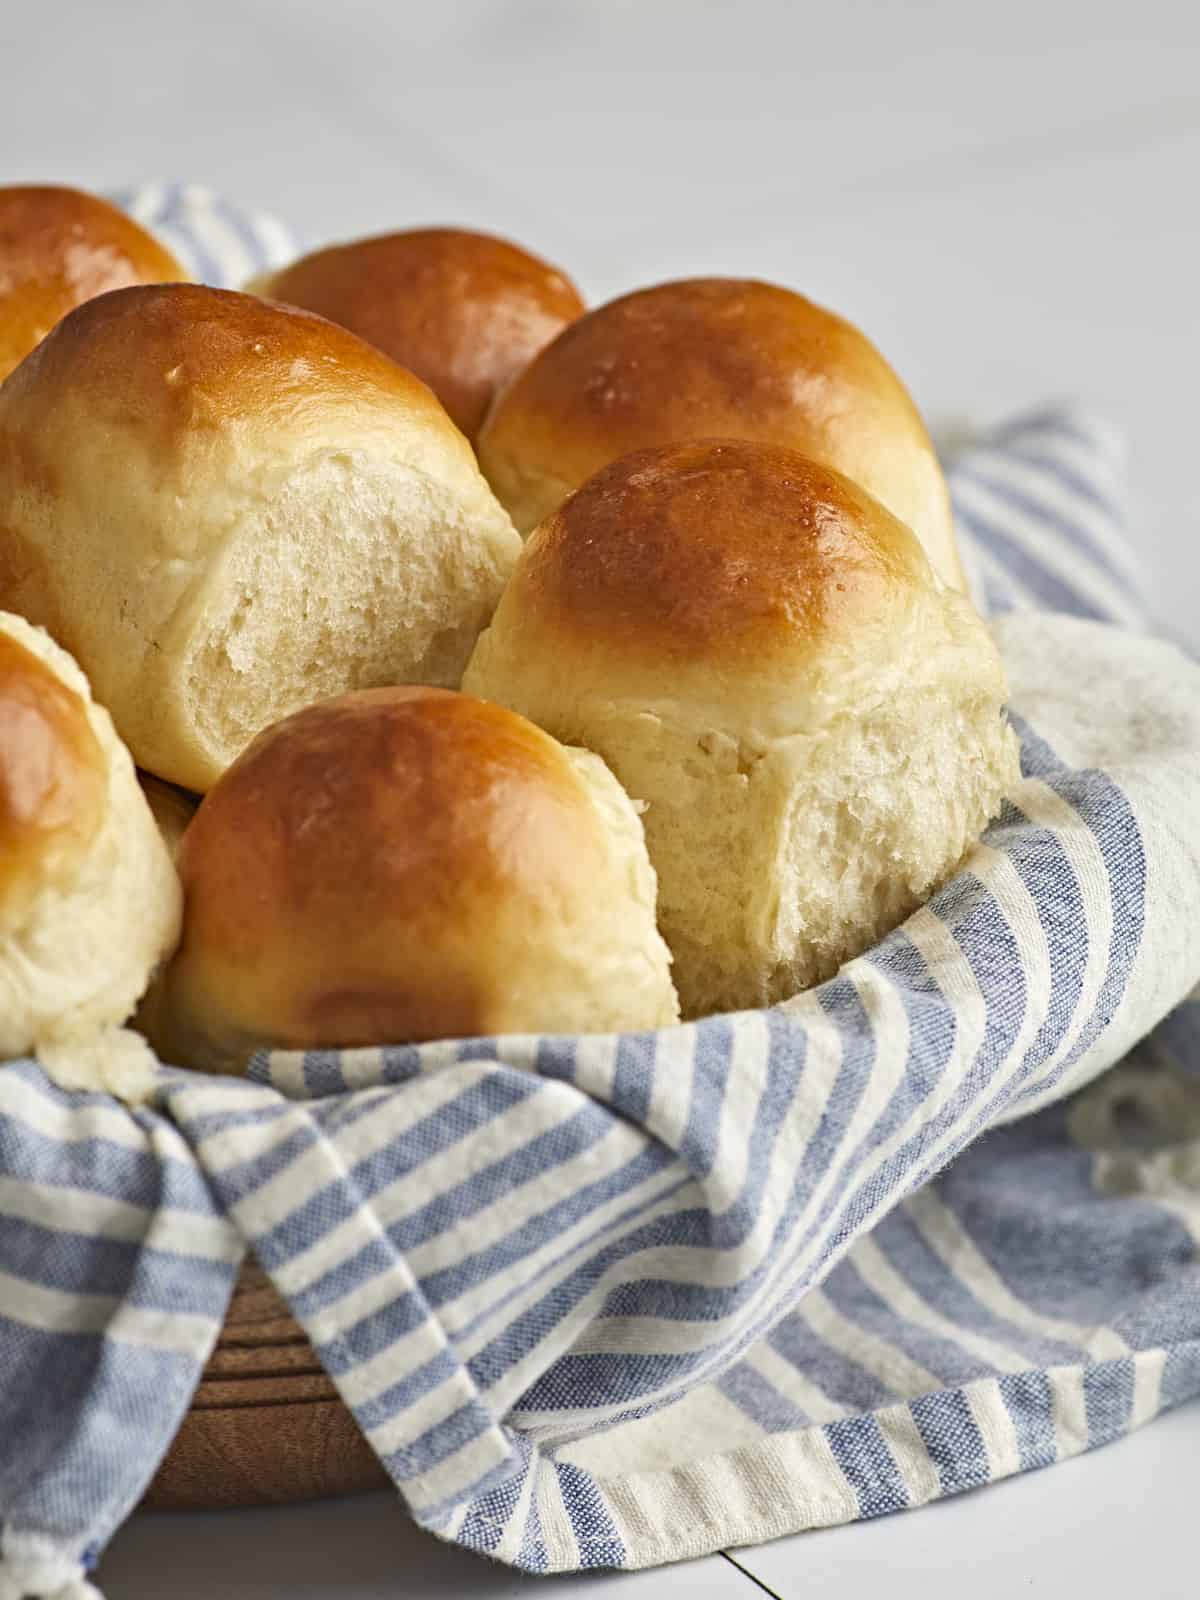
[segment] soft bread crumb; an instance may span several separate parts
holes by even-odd
[[[127,1028],[112,1027],[92,1036],[42,1040],[36,1046],[36,1057],[47,1074],[59,1087],[69,1091],[105,1091],[130,1105],[142,1105],[152,1097],[159,1078],[159,1064],[146,1039]]]

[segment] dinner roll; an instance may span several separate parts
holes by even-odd
[[[630,294],[602,306],[567,327],[500,397],[479,438],[479,462],[522,534],[527,533],[593,472],[632,450],[704,437],[740,438],[790,447],[858,482],[917,534],[942,581],[964,590],[946,484],[922,419],[900,380],[874,346],[852,325],[794,292],[768,283],[735,279],[695,279],[665,284]]]
[[[93,195],[60,186],[0,186],[0,381],[75,307],[105,291],[130,285],[183,280],[188,275],[171,253],[122,211]]]
[[[202,793],[259,730],[301,704],[348,688],[407,680],[454,685],[519,551],[520,541],[480,474],[469,446],[424,384],[363,341],[319,317],[240,294],[187,285],[121,290],[94,300],[70,314],[0,388],[0,601],[45,626],[80,662],[141,768]]]
[[[115,1033],[147,986],[152,970],[176,943],[180,917],[180,885],[135,776],[132,762],[75,663],[42,632],[15,616],[0,612],[0,1059],[36,1052],[53,1075],[70,1086],[105,1087],[121,1092],[144,1087],[151,1063],[130,1037]]]
[[[660,925],[675,958],[675,976],[685,1016],[778,1001],[824,978],[897,924],[956,868],[1018,776],[1016,742],[1004,719],[1005,674],[989,633],[964,597],[940,584],[911,531],[850,480],[787,449],[741,441],[701,441],[634,452],[595,475],[536,530],[464,677],[468,689],[520,711],[562,740],[602,755],[632,798],[649,803],[644,820],[649,854],[658,874]]]
[[[497,390],[526,366],[544,345],[585,309],[577,289],[563,273],[517,246],[487,234],[452,228],[434,228],[400,232],[323,249],[247,286],[255,292],[321,314],[362,336],[414,372],[432,388],[457,426],[473,441]]]
[[[183,940],[164,977],[162,1051],[181,1064],[235,1072],[257,1047],[352,1046],[520,1031],[584,1032],[653,1027],[678,1020],[668,953],[655,928],[655,883],[635,809],[598,757],[568,749],[509,711],[440,689],[394,688],[355,692],[300,711],[260,735],[206,796],[183,839],[179,863],[186,894]]]

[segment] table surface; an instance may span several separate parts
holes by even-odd
[[[1153,1600],[1193,1600],[1197,1583],[1193,1538],[1200,1431],[1200,1405],[1188,1405],[1115,1445],[1065,1463],[922,1509],[840,1529],[810,1533],[665,1570],[552,1578],[523,1577],[435,1540],[409,1524],[392,1495],[373,1495],[341,1503],[224,1514],[142,1514],[117,1536],[98,1573],[109,1600],[163,1600],[166,1573],[171,1600],[440,1600],[657,1600],[681,1579],[691,1600],[761,1600],[762,1590],[786,1600],[836,1594],[839,1600],[937,1600],[1036,1600],[1087,1595],[1093,1600],[1118,1600],[1134,1594]]]
[[[299,223],[314,243],[423,222],[458,222],[506,232],[565,265],[593,301],[664,276],[719,272],[763,275],[793,284],[859,322],[897,365],[934,427],[989,420],[1048,399],[1078,397],[1122,424],[1130,442],[1136,533],[1159,622],[1196,643],[1200,475],[1195,471],[1200,267],[1200,9],[1171,0],[1014,0],[1000,8],[931,0],[905,7],[851,0],[819,8],[789,0],[490,0],[420,7],[377,0],[155,0],[44,4],[5,10],[0,135],[5,180],[66,181],[103,189],[153,177],[190,178]],[[791,1597],[834,1578],[843,1600],[874,1594],[948,1596],[1053,1592],[1180,1594],[1200,1420],[1195,1406],[1096,1456],[913,1515],[772,1545],[688,1566],[695,1599],[767,1591]],[[383,1595],[524,1595],[535,1587],[416,1534],[385,1496],[339,1505],[193,1519],[139,1517],[118,1539],[101,1573],[113,1600],[158,1596],[167,1570],[174,1600],[236,1592],[240,1600],[382,1600]],[[537,1582],[536,1593],[653,1595],[670,1580],[655,1574]]]

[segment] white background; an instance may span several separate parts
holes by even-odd
[[[746,0],[730,5],[688,0],[424,0],[199,0],[69,5],[0,0],[0,181],[49,180],[106,188],[157,177],[191,179],[287,217],[314,243],[425,222],[460,222],[506,232],[564,265],[593,301],[666,275],[719,272],[773,276],[856,320],[892,358],[935,428],[1069,396],[1090,402],[1123,425],[1130,443],[1136,539],[1161,621],[1200,644],[1200,402],[1200,10],[1192,0],[1014,0],[983,6],[971,0]],[[786,1542],[737,1558],[781,1596],[837,1587],[839,1598],[1073,1593],[1167,1597],[1192,1592],[1182,1553],[1200,1444],[1200,1412],[1192,1408],[1099,1456],[910,1517]],[[384,1498],[353,1505],[182,1521],[142,1519],[119,1540],[103,1574],[112,1600],[207,1597],[372,1600],[395,1595],[664,1595],[672,1575],[534,1583],[502,1575],[408,1531]],[[754,1594],[753,1581],[717,1557],[683,1574],[695,1597]]]
[[[91,4],[0,0],[0,157],[9,176],[119,186],[144,177],[190,178],[288,216],[314,243],[421,222],[456,221],[506,231],[564,265],[593,300],[667,275],[712,272],[773,275],[859,322],[893,360],[934,424],[963,416],[985,420],[1044,399],[1073,394],[1125,424],[1132,449],[1139,540],[1160,610],[1193,637],[1200,593],[1197,369],[1200,365],[1200,9],[1190,0],[821,0],[481,0],[455,5],[443,0],[96,0]]]

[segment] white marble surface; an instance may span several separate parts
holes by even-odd
[[[314,242],[418,221],[457,220],[505,230],[558,258],[596,299],[663,275],[709,271],[751,272],[790,281],[860,322],[894,360],[931,418],[993,417],[1036,400],[1073,393],[1105,409],[1129,430],[1141,541],[1160,612],[1193,638],[1200,596],[1194,378],[1200,359],[1198,185],[1200,163],[1200,8],[1173,0],[1012,0],[1000,7],[931,0],[901,6],[861,0],[819,6],[799,0],[491,0],[413,5],[401,0],[109,0],[72,4],[4,5],[0,151],[8,175],[114,185],[145,176],[190,177],[303,222]]]
[[[1009,1600],[1070,1600],[1087,1594],[1093,1600],[1193,1600],[1200,1582],[1200,1555],[1193,1532],[1200,1433],[1200,1407],[1191,1405],[1105,1450],[912,1513],[793,1538],[669,1569],[630,1574],[593,1574],[554,1579],[521,1577],[440,1543],[405,1523],[389,1495],[374,1495],[353,1502],[216,1516],[142,1515],[119,1534],[98,1574],[110,1600],[163,1600],[169,1574],[169,1600],[438,1600],[659,1600],[684,1585],[689,1600],[752,1600],[763,1588],[784,1600],[833,1595],[844,1600]]]
[[[1060,1465],[910,1513],[733,1553],[771,1591],[787,1600],[834,1595],[843,1600],[978,1600],[1127,1600],[1193,1600],[1200,1588],[1200,1548],[1195,1535],[1197,1464],[1200,1459],[1200,1407],[1192,1405],[1158,1420],[1153,1426],[1110,1447]],[[750,1589],[738,1600],[754,1600]]]
[[[1200,582],[1196,375],[1200,362],[1200,10],[1179,0],[1012,0],[1000,7],[941,0],[814,5],[798,0],[499,0],[411,5],[402,0],[179,0],[0,4],[0,155],[4,178],[116,186],[147,177],[188,177],[300,222],[312,242],[425,221],[460,221],[505,231],[561,261],[594,299],[666,275],[719,270],[787,280],[860,322],[897,364],[933,422],[990,418],[1043,399],[1073,394],[1107,411],[1129,432],[1139,540],[1160,617],[1196,644]],[[780,1596],[835,1586],[842,1599],[1070,1593],[1184,1595],[1200,1412],[1195,1406],[1092,1458],[911,1516],[738,1553],[738,1561]],[[382,1600],[385,1595],[531,1595],[536,1587],[417,1536],[384,1500],[195,1520],[137,1518],[104,1565],[111,1600],[236,1596],[238,1600]],[[651,1596],[685,1581],[698,1599],[754,1593],[754,1582],[718,1556],[674,1573],[536,1583],[537,1594]]]

